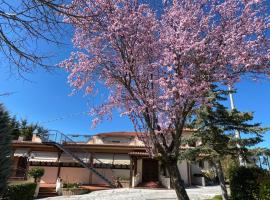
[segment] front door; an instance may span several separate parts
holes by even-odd
[[[23,157],[19,157],[18,164],[16,170],[16,177],[24,177],[26,176],[27,164],[27,158]]]
[[[142,170],[142,181],[145,182],[154,181],[158,181],[158,162],[157,160],[149,159],[143,159]]]

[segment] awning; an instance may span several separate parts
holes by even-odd
[[[30,155],[29,161],[32,162],[57,162],[58,154],[57,152],[48,152],[36,151],[32,151]]]
[[[28,155],[29,149],[16,149],[14,153],[14,157],[28,157]]]
[[[149,157],[149,153],[145,152],[130,152],[129,154],[130,156],[143,157]]]
[[[94,154],[94,156],[93,163],[96,164],[113,164],[113,154]]]
[[[114,160],[113,164],[116,165],[130,165],[130,160],[129,155],[125,154],[115,154],[114,156]]]
[[[95,154],[94,156],[93,163],[96,164],[106,164],[123,165],[130,165],[130,160],[129,155],[125,154]]]
[[[61,157],[60,158],[60,162],[69,163],[76,162],[78,162],[74,159],[69,155],[65,153],[62,153]],[[81,159],[84,163],[89,163],[90,161],[90,154],[88,153],[74,153],[77,157]]]

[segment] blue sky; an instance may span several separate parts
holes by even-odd
[[[0,100],[12,114],[17,116],[19,118],[25,118],[32,122],[36,122],[49,129],[55,129],[63,132],[67,134],[93,134],[102,132],[119,131],[132,131],[133,127],[129,120],[125,117],[120,117],[119,113],[115,112],[114,117],[112,121],[105,121],[99,125],[94,129],[91,128],[91,117],[84,113],[89,110],[89,106],[94,102],[97,101],[89,96],[85,96],[81,93],[70,96],[71,89],[67,82],[67,74],[61,70],[56,70],[49,73],[42,71],[40,71],[27,75],[27,78],[31,80],[31,82],[12,76],[0,67],[1,76],[0,83],[0,93],[7,92],[15,92],[8,96],[0,96]],[[242,111],[253,111],[255,117],[254,122],[260,122],[265,126],[270,126],[270,81],[253,82],[244,81],[237,85],[238,92],[234,95],[237,108]],[[270,132],[265,134],[265,141],[260,146],[270,147]]]
[[[8,96],[0,96],[0,100],[12,114],[17,116],[18,119],[25,118],[31,122],[38,123],[46,128],[59,130],[67,134],[93,134],[102,132],[121,131],[132,131],[133,127],[129,120],[125,117],[120,117],[119,113],[115,112],[114,117],[112,121],[105,121],[94,129],[91,129],[91,117],[84,113],[89,110],[89,106],[98,103],[98,100],[84,95],[80,93],[70,96],[71,90],[67,82],[67,73],[60,69],[56,69],[50,72],[46,72],[40,69],[24,76],[31,81],[25,80],[9,72],[7,65],[0,65],[0,93],[9,92],[14,92]],[[234,95],[236,107],[241,111],[253,111],[255,117],[254,122],[260,122],[265,126],[270,126],[270,80],[268,81],[255,82],[243,81],[237,85],[238,92]],[[57,47],[53,47],[41,42],[38,47],[44,51],[48,50],[52,51],[57,55],[51,62],[55,64],[68,57],[72,48],[71,46]],[[265,141],[259,146],[270,147],[270,131],[265,136]],[[66,41],[70,44],[70,38],[66,37]]]

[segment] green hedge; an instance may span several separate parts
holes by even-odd
[[[234,200],[270,200],[270,178],[266,172],[266,171],[256,167],[246,167],[240,166],[242,167],[233,167],[230,171],[230,181],[231,199]]]
[[[231,169],[230,174],[230,182],[231,196],[233,200],[254,200],[258,198],[259,190],[259,188],[258,179],[263,172],[258,168],[254,168],[256,167],[248,168],[244,167],[240,166],[242,167],[235,167]]]
[[[269,174],[267,178],[266,176],[265,178],[260,180],[259,193],[259,200],[270,200],[270,177]]]
[[[32,200],[34,196],[36,185],[35,183],[25,183],[23,184],[13,185],[9,185],[7,191],[4,195],[4,199],[7,200]]]

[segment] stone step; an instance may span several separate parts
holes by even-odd
[[[55,188],[41,187],[40,187],[39,191],[41,192],[45,191],[43,192],[55,192]]]
[[[37,199],[43,198],[52,197],[58,196],[56,192],[54,187],[40,187],[39,192]]]
[[[55,192],[42,192],[40,193],[39,193],[37,198],[39,199],[40,198],[53,197],[57,196],[59,195]]]

